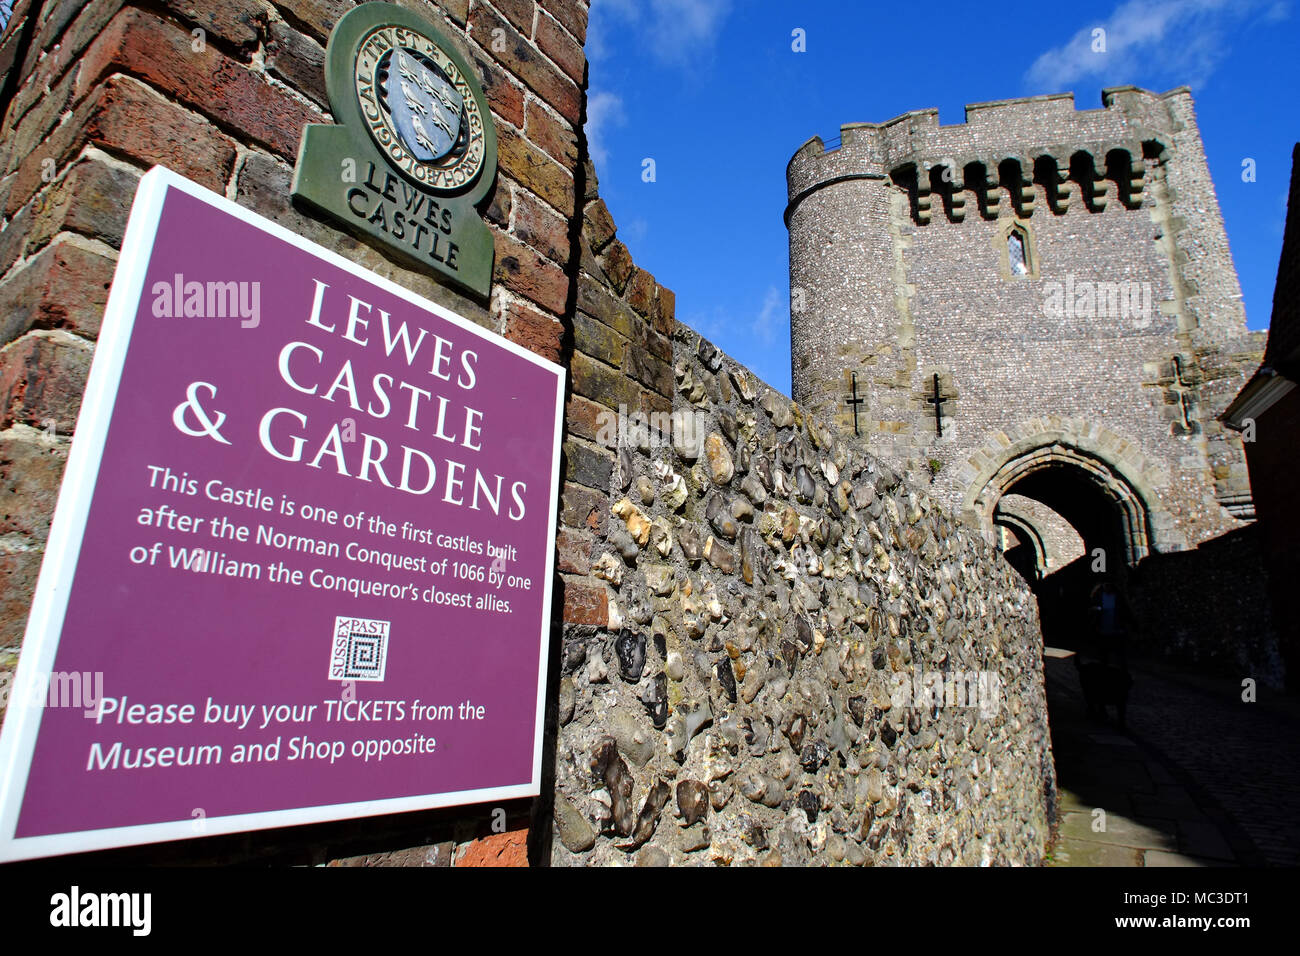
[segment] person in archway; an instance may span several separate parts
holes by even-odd
[[[1117,726],[1125,728],[1127,700],[1132,681],[1127,665],[1126,645],[1132,619],[1127,600],[1113,579],[1107,575],[1092,589],[1090,602],[1092,623],[1091,641],[1076,654],[1075,660],[1089,714],[1104,720],[1108,704],[1115,706]]]

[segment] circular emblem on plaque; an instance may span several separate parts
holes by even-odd
[[[437,192],[458,193],[475,180],[485,167],[484,116],[468,80],[454,60],[430,36],[401,25],[380,25],[366,33],[359,44],[352,78],[356,99],[369,134],[393,166],[421,186]]]
[[[303,131],[292,187],[294,200],[334,220],[417,269],[428,270],[484,299],[490,293],[496,242],[478,209],[497,183],[498,134],[475,62],[460,50],[459,40],[407,6],[375,0],[360,3],[339,17],[326,46],[324,70],[332,123],[308,124]]]

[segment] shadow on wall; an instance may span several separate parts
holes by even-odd
[[[1131,578],[1135,613],[1140,625],[1135,650],[1223,676],[1252,677],[1265,686],[1282,688],[1285,674],[1268,600],[1266,566],[1263,558],[1258,526],[1251,524],[1208,541],[1191,551],[1151,555],[1140,563]]]
[[[1161,659],[1222,677],[1252,677],[1265,686],[1282,687],[1285,672],[1268,603],[1266,571],[1257,526],[1251,525],[1230,532],[1188,551],[1150,554],[1123,576],[1123,587],[1133,608],[1133,628],[1128,647],[1134,655]],[[1033,585],[1038,596],[1045,645],[1077,650],[1090,640],[1088,607],[1092,590],[1099,578],[1091,571],[1091,559],[1087,554]]]

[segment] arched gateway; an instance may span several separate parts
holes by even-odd
[[[1154,550],[1179,550],[1186,545],[1173,531],[1173,520],[1165,510],[1157,491],[1160,477],[1133,445],[1108,428],[1077,420],[1057,422],[1053,428],[1042,422],[1028,422],[1010,430],[1018,439],[1007,443],[1007,433],[999,433],[974,454],[968,463],[975,471],[967,489],[962,508],[963,517],[993,541],[996,524],[1033,525],[1029,520],[999,513],[999,504],[1005,495],[1018,495],[1035,500],[1062,517],[1081,536],[1088,554],[1102,548],[1109,558],[1122,558],[1124,564],[1132,567]],[[1044,530],[1034,526],[1040,549]]]

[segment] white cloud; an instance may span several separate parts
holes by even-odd
[[[767,291],[759,313],[752,325],[751,332],[755,340],[765,345],[772,345],[776,339],[776,322],[780,315],[780,309],[784,301],[783,297],[780,292],[775,286],[770,286]]]
[[[1056,92],[1086,79],[1107,83],[1128,83],[1140,77],[1156,77],[1171,85],[1202,85],[1228,51],[1227,30],[1261,5],[1262,0],[1126,0],[1104,19],[1081,28],[1069,41],[1040,55],[1026,72],[1026,80],[1039,92]],[[1098,49],[1097,28],[1104,30],[1104,50]],[[1269,14],[1276,16],[1276,5],[1270,5]]]
[[[717,304],[707,311],[679,309],[681,321],[735,357],[744,360],[753,368],[758,356],[769,356],[773,345],[777,345],[778,335],[785,327],[785,297],[777,286],[768,286],[757,315],[747,324],[732,309]]]
[[[649,230],[649,223],[645,218],[637,216],[631,219],[624,225],[619,226],[619,237],[629,248],[645,239]]]
[[[1271,5],[1264,15],[1265,22],[1277,22],[1287,19],[1290,14],[1290,4],[1285,0],[1279,0]]]
[[[732,0],[594,0],[589,19],[587,52],[590,59],[599,60],[610,55],[616,32],[629,31],[633,42],[648,49],[654,57],[665,63],[683,63],[709,50],[717,39],[722,23],[732,8]]]
[[[589,154],[598,167],[602,168],[608,163],[609,153],[606,137],[608,130],[612,127],[623,125],[626,121],[622,98],[615,93],[604,91],[591,93],[587,103],[587,117],[584,129],[587,137]]]
[[[585,50],[588,60],[595,61],[603,59],[610,55],[611,40],[607,36],[617,28],[620,21],[625,22],[637,19],[639,0],[593,0],[589,14]]]
[[[729,325],[729,317],[726,311],[719,307],[715,306],[711,313],[696,311],[688,311],[678,317],[681,322],[715,344],[724,336]]]

